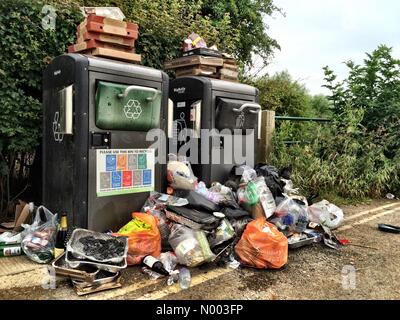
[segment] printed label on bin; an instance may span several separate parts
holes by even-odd
[[[143,170],[143,185],[150,185],[152,180],[152,175],[151,170]]]
[[[122,154],[117,156],[117,170],[126,170],[127,168],[127,156],[126,154]]]
[[[154,191],[155,153],[154,149],[100,149],[96,151],[96,175],[96,189],[98,197],[110,196],[124,194],[147,192]]]
[[[113,172],[112,173],[112,188],[119,188],[123,185],[121,183],[122,177],[122,172],[120,171],[115,171]]]
[[[114,155],[107,155],[106,158],[106,171],[115,171],[116,169],[116,156]]]

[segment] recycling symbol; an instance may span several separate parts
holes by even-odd
[[[245,121],[245,116],[243,112],[241,113],[240,113],[238,117],[236,119],[236,127],[239,128],[243,128]]]
[[[139,101],[138,100],[130,99],[124,107],[124,113],[126,117],[126,118],[135,120],[139,118],[140,117],[142,113],[142,109]]]
[[[63,140],[64,135],[60,132],[60,126],[61,128],[60,121],[60,116],[58,110],[56,113],[55,111],[54,119],[52,125],[54,140],[57,142],[61,143]]]

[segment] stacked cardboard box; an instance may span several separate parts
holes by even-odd
[[[215,50],[206,49],[202,48],[198,48],[190,51],[184,52],[184,56],[167,62],[165,64],[165,70],[175,70],[177,77],[188,76],[201,76],[214,78],[236,82],[238,81],[238,67],[236,61],[232,58]]]
[[[218,71],[218,78],[222,80],[232,81],[237,82],[238,80],[238,74],[239,68],[235,59],[227,55],[223,55],[223,66]]]
[[[89,15],[77,28],[77,43],[68,47],[68,52],[72,53],[77,52],[85,54],[132,62],[136,63],[140,63],[141,59],[140,55],[135,53],[135,42],[138,38],[138,25],[134,23],[93,15]]]

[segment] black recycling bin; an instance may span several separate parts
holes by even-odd
[[[153,129],[161,129],[165,131],[167,113],[169,77],[161,71],[133,64],[75,54],[65,54],[54,59],[44,72],[43,79],[43,107],[44,111],[43,148],[43,204],[53,212],[67,211],[70,225],[97,231],[111,230],[116,231],[131,219],[131,212],[140,210],[151,190],[165,191],[166,165],[155,163],[155,150],[149,147],[154,141],[146,141],[146,134]]]
[[[258,89],[248,85],[203,77],[180,77],[170,82],[170,100],[168,122],[169,152],[174,153],[180,150],[179,154],[187,156],[191,161],[192,167],[195,175],[207,184],[214,182],[224,182],[233,166],[244,164],[254,165],[258,140],[260,139],[261,107],[258,103]],[[218,130],[216,134],[205,144],[201,129]],[[179,134],[185,129],[191,129],[193,133],[181,141]],[[185,150],[184,146],[195,146],[198,145],[197,157],[193,157],[193,150]],[[234,157],[233,150],[242,151],[242,157]],[[229,132],[238,134],[233,138],[229,136]],[[198,139],[197,143],[191,143],[190,139]],[[249,152],[246,148],[252,149]]]

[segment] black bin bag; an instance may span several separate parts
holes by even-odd
[[[206,230],[213,230],[217,228],[218,227],[220,223],[220,219],[217,218],[211,214],[201,211],[184,207],[167,206],[167,209],[185,218],[195,222],[197,224],[201,225],[201,229]]]
[[[174,192],[174,196],[187,199],[189,203],[187,207],[200,210],[207,211],[211,213],[220,211],[220,207],[218,205],[204,197],[204,196],[194,191],[182,190],[177,190]]]

